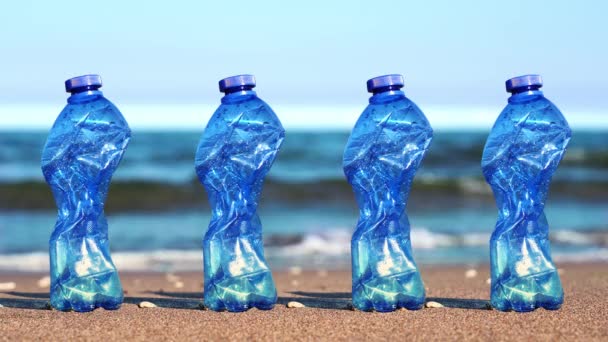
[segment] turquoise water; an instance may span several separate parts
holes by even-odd
[[[202,237],[209,223],[209,210],[203,188],[195,182],[193,155],[201,132],[145,133],[134,131],[131,144],[116,174],[107,202],[110,240],[113,258],[119,270],[170,270],[177,269],[202,270]],[[259,209],[264,231],[266,254],[271,267],[347,267],[350,262],[350,238],[357,221],[358,214],[353,195],[342,174],[341,157],[349,132],[309,133],[288,131],[275,165],[267,178]],[[480,158],[487,132],[437,132],[414,185],[408,206],[415,257],[420,264],[447,263],[472,264],[489,262],[489,238],[496,222],[497,210],[488,187],[481,178]],[[571,145],[552,183],[546,210],[551,233],[553,255],[557,261],[608,260],[608,132],[575,132]],[[46,132],[0,132],[0,270],[48,270],[48,240],[56,219],[55,206],[49,191],[42,179],[39,163]]]
[[[157,213],[117,213],[108,215],[109,231],[114,259],[119,269],[134,269],[166,270],[173,269],[199,270],[202,264],[202,235],[210,220],[206,210],[196,211],[188,210]],[[260,209],[265,236],[266,254],[270,264],[275,267],[301,266],[344,267],[350,263],[350,237],[357,219],[356,209],[331,206],[320,208],[293,208],[277,207]],[[463,207],[440,211],[430,210],[411,210],[410,215],[415,258],[422,264],[451,263],[466,264],[487,263],[489,256],[488,242],[495,223],[496,210],[490,206],[479,208]],[[608,261],[608,207],[601,203],[578,205],[562,202],[548,205],[546,211],[552,230],[552,250],[556,261]],[[18,269],[25,270],[44,270],[48,267],[47,242],[55,220],[55,213],[51,211],[37,212],[10,211],[0,213],[0,254],[12,258],[0,258],[0,270]],[[13,260],[20,260],[20,265],[15,265]]]

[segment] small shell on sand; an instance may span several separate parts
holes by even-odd
[[[138,304],[138,306],[141,308],[154,308],[158,306],[153,303],[148,301],[143,301]]]
[[[475,269],[470,269],[465,272],[465,278],[469,279],[474,278],[478,275],[478,271]]]
[[[429,301],[425,303],[425,307],[428,308],[443,308],[444,306],[440,303],[433,301]]]
[[[302,272],[302,268],[298,266],[294,266],[289,268],[289,273],[292,275],[300,275]]]
[[[295,301],[291,301],[287,303],[287,308],[304,308],[305,306],[305,305],[299,302]]]
[[[3,282],[5,283],[0,283],[0,291],[5,291],[14,290],[16,287],[16,283],[14,282]]]
[[[181,280],[180,277],[175,275],[176,274],[170,273],[166,273],[165,278],[166,276],[166,280],[172,283],[173,283],[177,282]]]
[[[486,284],[491,285],[491,278],[489,278],[486,280]]]
[[[4,307],[1,303],[0,306],[0,308],[3,308]]]
[[[174,287],[179,289],[184,287],[184,283],[181,281],[177,281],[173,283]]]
[[[44,276],[38,280],[37,284],[39,288],[49,288],[51,284],[51,280],[50,276]]]

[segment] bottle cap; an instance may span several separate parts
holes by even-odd
[[[511,92],[519,88],[531,87],[535,87],[540,88],[543,84],[541,75],[524,75],[516,77],[510,79],[505,82],[507,92]]]
[[[99,75],[92,74],[90,75],[85,75],[72,78],[65,81],[65,86],[66,92],[71,92],[75,89],[85,87],[94,87],[98,88],[102,86],[102,81]]]
[[[255,77],[252,75],[238,75],[234,76],[228,77],[219,81],[219,88],[220,92],[225,92],[232,88],[242,88],[246,87],[251,89],[255,87],[256,85]]]
[[[389,75],[385,75],[376,77],[368,80],[367,83],[367,88],[368,92],[372,93],[376,90],[382,88],[391,87],[395,87],[396,90],[404,86],[404,79],[402,75],[396,74],[391,74]]]

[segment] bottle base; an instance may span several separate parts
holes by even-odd
[[[560,279],[557,271],[552,271],[529,275],[524,277],[515,277],[505,278],[492,285],[491,299],[491,303],[494,308],[500,311],[505,311],[528,312],[541,308],[548,310],[557,310],[561,307],[564,297]]]
[[[414,311],[422,309],[424,305],[424,298],[421,305],[419,301],[407,303],[389,304],[379,304],[361,303],[357,304],[353,303],[353,306],[358,310],[368,312],[374,312],[387,313],[397,311],[403,309]]]
[[[226,303],[219,300],[207,300],[207,298],[204,302],[205,307],[213,311],[220,312],[225,311],[237,313],[240,312],[244,312],[254,308],[265,311],[273,309],[276,303],[276,298],[274,301],[270,300],[266,300],[253,302],[239,303]]]
[[[72,311],[81,313],[94,311],[99,308],[110,311],[117,310],[122,306],[122,301],[99,302],[93,303],[81,303],[62,301],[55,301],[51,300],[51,307],[59,311],[68,312]]]

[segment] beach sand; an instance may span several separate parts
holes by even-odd
[[[0,283],[15,282],[15,289],[0,292],[0,340],[187,340],[369,340],[407,339],[411,340],[511,340],[520,339],[557,340],[608,340],[608,264],[566,264],[559,265],[566,296],[565,304],[560,311],[537,310],[530,313],[501,312],[487,309],[489,291],[487,267],[477,267],[477,276],[465,266],[421,266],[421,272],[427,288],[427,299],[443,304],[444,308],[427,308],[416,311],[398,311],[391,313],[370,313],[349,310],[351,280],[349,271],[301,271],[297,269],[274,273],[279,293],[279,302],[273,310],[261,311],[254,309],[244,313],[213,312],[200,310],[199,306],[202,301],[202,273],[180,273],[173,275],[158,273],[122,273],[122,280],[125,291],[125,303],[119,311],[96,310],[90,313],[60,312],[47,310],[48,290],[39,286],[40,274],[0,274]],[[143,300],[155,303],[158,308],[139,308],[137,304]],[[299,301],[306,308],[286,308],[288,301]]]

